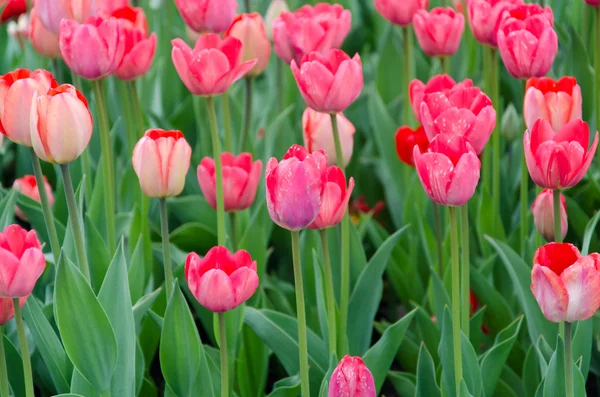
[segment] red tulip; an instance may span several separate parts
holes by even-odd
[[[470,0],[468,3],[468,17],[473,34],[478,41],[489,46],[494,47],[498,47],[497,34],[504,21],[510,16],[508,11],[512,9],[515,5],[522,4],[523,0]]]
[[[564,125],[573,120],[581,119],[582,115],[582,99],[581,90],[574,77],[563,77],[558,81],[548,78],[532,78],[528,80],[524,103],[524,115],[527,127],[531,129],[538,118],[544,118],[550,122],[554,131],[560,130]]]
[[[349,201],[354,187],[354,178],[350,178],[348,187],[346,189],[346,177],[340,168],[336,166],[329,166],[323,180],[323,192],[321,202],[321,207],[317,218],[307,228],[319,230],[335,226],[340,223],[347,210]]]
[[[411,24],[413,17],[418,10],[422,9],[426,10],[429,4],[429,0],[375,0],[374,6],[380,14],[391,23],[405,27]]]
[[[38,189],[36,178],[32,175],[26,175],[22,177],[15,180],[12,186],[15,190],[39,203],[41,199],[40,198],[39,187]],[[46,191],[48,200],[51,207],[54,203],[54,198],[51,186],[44,175],[44,188]],[[26,222],[28,221],[27,217],[19,207],[15,205],[15,212],[17,216],[22,220]]]
[[[258,265],[251,258],[247,251],[241,250],[232,255],[226,247],[218,246],[213,248],[202,258],[192,252],[187,256],[185,266],[185,275],[190,291],[202,306],[214,312],[224,312],[234,309],[248,300],[255,292],[259,284],[259,280],[256,270]]]
[[[360,357],[353,357],[346,355],[340,362],[332,374],[329,384],[328,397],[376,397],[376,390],[373,376]]]
[[[60,29],[61,20],[73,20],[81,24],[90,17],[95,15],[96,9],[94,0],[35,0],[35,5],[38,10],[40,18],[44,26],[53,33],[58,34]]]
[[[58,34],[50,31],[43,25],[35,6],[30,13],[30,18],[29,35],[33,47],[37,53],[48,58],[55,59],[60,56],[60,52]]]
[[[408,126],[402,126],[397,131],[395,137],[396,149],[399,159],[407,165],[414,167],[414,161],[413,157],[414,147],[418,146],[420,153],[427,151],[429,145],[429,141],[423,127],[421,126],[414,130]]]
[[[421,116],[420,114],[421,104],[425,95],[437,92],[445,92],[453,88],[457,84],[449,75],[441,74],[433,77],[425,84],[417,79],[412,80],[409,86],[409,99],[416,119],[421,123]],[[472,87],[473,83],[470,79],[467,79],[458,84],[466,87]]]
[[[575,186],[583,177],[587,171],[593,159],[598,143],[598,133],[596,133],[592,146],[588,149],[590,135],[588,124],[580,120],[573,120],[567,124],[555,133],[547,120],[538,119],[534,124],[531,130],[526,131],[524,137],[524,148],[527,165],[532,180],[539,186],[550,189],[561,189]]]
[[[458,49],[464,29],[464,17],[461,13],[457,13],[453,8],[449,7],[446,8],[438,7],[428,11],[421,9],[416,12],[413,18],[413,25],[418,42],[425,53],[430,56],[441,57],[453,55]]]
[[[234,19],[238,5],[236,0],[175,0],[175,4],[186,24],[196,32],[204,32],[221,33],[228,29]]]
[[[534,202],[532,207],[532,211],[536,228],[541,235],[549,242],[555,241],[554,228],[554,206],[553,190],[549,189],[544,189],[537,197]],[[560,198],[561,204],[560,209],[561,227],[562,239],[566,236],[568,228],[568,222],[566,205],[566,201],[563,195],[560,193]]]
[[[44,272],[46,264],[39,240],[33,230],[29,232],[17,225],[10,225],[0,233],[0,297],[10,298],[25,297],[31,293],[37,280]]]
[[[14,306],[12,298],[0,298],[0,326],[4,325],[14,317]],[[22,308],[27,300],[28,296],[19,298],[20,307]]]
[[[335,145],[330,115],[316,111],[310,108],[305,108],[302,119],[304,144],[310,153],[323,149],[327,155],[329,165],[333,165],[338,164],[336,156]],[[355,127],[341,112],[336,115],[342,148],[343,160],[345,167],[350,162],[353,150],[354,141],[353,136],[355,132]]]
[[[598,7],[600,6],[600,0],[585,0],[586,3],[591,6]]]
[[[230,36],[238,38],[242,43],[242,51],[241,62],[244,62],[256,59],[257,63],[247,74],[251,76],[256,76],[262,73],[267,67],[269,62],[271,51],[271,45],[266,33],[263,19],[259,13],[255,12],[248,14],[238,14],[225,34],[226,37]]]
[[[27,12],[27,5],[26,0],[0,0],[0,10],[2,11],[0,15],[0,23],[6,22],[7,20],[19,17],[22,13],[23,14]]]

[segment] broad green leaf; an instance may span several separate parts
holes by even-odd
[[[481,395],[483,386],[482,383],[482,374],[474,348],[464,333],[461,332],[461,347],[463,370],[463,379],[468,390],[473,397],[478,397]]]
[[[2,335],[2,339],[4,344],[4,349],[7,367],[8,369],[8,377],[9,383],[16,397],[25,397],[25,390],[23,366],[21,355],[17,349],[6,335]]]
[[[565,360],[564,347],[562,339],[559,336],[556,345],[556,349],[551,358],[548,367],[544,380],[544,386],[543,393],[544,397],[553,397],[566,396],[565,373]]]
[[[8,226],[14,223],[14,209],[19,193],[16,191],[11,189],[0,201],[0,230],[4,230]]]
[[[152,306],[161,293],[162,291],[162,287],[160,287],[152,292],[142,297],[137,301],[133,307],[134,320],[136,325],[136,329],[140,330],[141,324],[142,319],[146,313]]]
[[[91,220],[88,215],[85,219],[86,247],[87,256],[89,263],[91,280],[95,290],[97,291],[102,284],[109,265],[111,262],[111,255],[99,231]]]
[[[267,379],[269,371],[269,362],[270,352],[267,347],[254,332],[248,326],[244,325],[241,331],[241,344],[238,357],[236,361],[236,370],[237,384],[240,390],[239,395],[253,397],[260,397],[264,396]]]
[[[442,320],[442,334],[438,351],[442,366],[442,374],[441,381],[442,391],[445,391],[449,397],[456,397],[455,374],[453,340],[453,333],[452,316],[449,308],[447,305],[444,309]]]
[[[416,393],[416,377],[412,374],[393,371],[388,372],[388,378],[394,388],[399,396],[407,396],[413,397]]]
[[[542,379],[540,369],[538,365],[537,358],[537,354],[534,346],[531,345],[527,353],[523,366],[523,370],[522,377],[526,395],[526,397],[534,397],[537,389]]]
[[[324,278],[323,269],[316,252],[313,248],[313,265],[315,277],[315,284],[317,308],[320,327],[322,339],[325,341],[328,351],[330,351],[328,334],[329,336],[329,325],[326,300],[326,288]],[[337,314],[337,306],[334,301],[334,309]],[[333,318],[337,321],[337,317]]]
[[[585,229],[584,236],[582,244],[581,253],[583,256],[588,255],[589,251],[590,244],[595,230],[599,220],[600,220],[600,211],[597,211],[593,218],[589,221]]]
[[[143,237],[138,237],[135,247],[131,256],[130,263],[128,271],[129,289],[132,301],[136,301],[142,297],[145,285],[146,277],[145,272],[146,266],[144,256],[144,241]]]
[[[318,395],[320,397],[328,397],[328,393],[329,383],[333,373],[338,364],[337,354],[333,353],[330,358],[329,368],[322,380]]]
[[[494,288],[493,284],[488,281],[475,267],[470,273],[471,287],[480,304],[486,306],[486,325],[492,330],[493,336],[512,323],[513,316],[510,307],[503,296]]]
[[[50,243],[44,217],[40,203],[22,194],[20,194],[16,203],[26,216],[31,225],[35,229],[38,236],[42,242],[46,243],[46,244],[50,250]],[[63,241],[65,234],[65,227],[59,220],[55,218],[54,221],[58,236],[59,242]],[[56,257],[51,262],[56,263],[57,259]]]
[[[285,378],[278,381],[273,385],[273,391],[266,397],[297,397],[300,393],[300,375],[296,375],[291,377]]]
[[[441,392],[436,379],[436,369],[432,358],[424,344],[422,344],[420,349],[418,363],[417,375],[416,392],[415,397],[441,397]]]
[[[593,319],[590,319],[582,321],[577,321],[574,327],[573,338],[573,359],[577,362],[581,357],[581,372],[583,375],[584,379],[587,379],[590,366],[590,362],[592,358],[592,348],[594,340],[593,329]]]
[[[135,394],[133,395],[139,396],[143,384],[143,380],[145,371],[145,362],[143,352],[140,345],[136,340],[135,368]]]

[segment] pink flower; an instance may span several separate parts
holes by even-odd
[[[494,47],[498,47],[497,38],[497,34],[504,21],[509,17],[508,11],[516,5],[521,4],[523,0],[471,0],[467,2],[468,8],[468,17],[473,34],[478,41],[489,46]]]
[[[421,121],[430,142],[437,134],[446,134],[462,136],[468,141],[478,155],[482,152],[495,127],[496,119],[496,113],[489,98],[477,87],[456,86],[449,90],[427,94],[423,98],[421,106]]]
[[[421,9],[426,10],[429,4],[429,0],[375,0],[375,7],[380,14],[391,23],[405,27],[411,24],[413,17],[417,11]]]
[[[60,56],[60,52],[58,34],[50,31],[43,25],[39,17],[36,6],[31,11],[30,16],[29,35],[33,47],[37,53],[48,58],[55,59]]]
[[[16,40],[19,44],[23,50],[26,42],[29,38],[30,22],[28,14],[22,14],[15,20],[10,20],[7,25],[6,30],[9,36]]]
[[[255,66],[258,60],[252,60],[240,63],[242,52],[242,42],[234,37],[228,37],[222,40],[215,34],[204,34],[198,39],[193,50],[181,39],[173,39],[172,60],[181,79],[191,93],[200,96],[212,96],[224,93],[230,85],[240,79]]]
[[[275,52],[283,61],[289,64],[293,59],[299,64],[304,55],[314,51],[323,52],[340,47],[351,28],[351,13],[338,4],[319,3],[314,6],[306,5],[293,12],[282,12],[279,18],[275,19],[273,27],[273,38],[275,45]]]
[[[190,167],[191,148],[180,131],[167,131],[159,129],[152,129],[147,131],[134,147],[132,161],[133,167],[139,179],[141,188],[146,196],[161,198],[178,196],[184,188],[186,175]]]
[[[532,208],[535,226],[539,233],[549,242],[555,241],[554,230],[554,210],[553,206],[554,202],[553,194],[553,190],[549,189],[544,189],[537,197],[534,202]],[[568,228],[568,223],[566,205],[566,201],[563,195],[560,193],[561,207],[560,211],[562,238],[565,238]]]
[[[442,134],[437,136],[431,141],[427,152],[422,153],[416,144],[413,150],[413,158],[419,178],[425,191],[432,201],[445,206],[461,206],[467,203],[473,195],[479,180],[481,164],[476,153],[466,139],[461,136],[455,135]]]
[[[259,280],[256,270],[258,265],[251,258],[247,251],[241,250],[232,255],[226,247],[218,246],[213,248],[202,258],[192,252],[187,256],[185,266],[185,275],[190,291],[202,306],[214,312],[224,312],[234,309],[248,300],[255,292],[259,284]]]
[[[22,177],[15,180],[13,184],[13,189],[17,190],[22,194],[30,198],[39,203],[41,201],[36,179],[33,175],[26,175]],[[52,188],[44,175],[44,188],[46,191],[48,200],[51,207],[54,203],[54,198]],[[15,212],[17,216],[22,220],[26,222],[28,221],[27,217],[19,207],[15,205]]]
[[[376,390],[373,376],[360,357],[353,357],[346,355],[340,362],[332,374],[329,384],[328,397],[376,397]]]
[[[464,16],[450,7],[445,8],[437,7],[428,12],[425,10],[418,10],[413,17],[413,25],[418,42],[425,53],[429,56],[441,57],[453,55],[458,49],[464,29]]]
[[[551,68],[558,49],[558,40],[557,35],[553,28],[553,14],[550,7],[543,8],[535,4],[524,4],[513,8],[510,12],[510,16],[503,24],[498,32],[497,38],[500,54],[507,69],[512,76],[520,79],[544,76]]]
[[[558,131],[566,124],[571,121],[582,117],[582,97],[581,90],[574,77],[563,77],[558,82],[550,78],[532,78],[528,80],[524,103],[524,115],[527,127],[531,129],[538,118],[544,118],[550,122],[554,131]]]
[[[433,77],[425,84],[417,79],[412,80],[409,86],[409,99],[416,119],[421,123],[420,111],[424,96],[430,94],[437,92],[442,92],[444,93],[453,88],[457,83],[449,76],[445,74],[441,74]],[[465,87],[472,87],[473,83],[470,79],[467,79],[458,84]]]
[[[256,12],[248,14],[238,14],[225,34],[226,37],[230,36],[238,38],[242,43],[242,51],[241,62],[244,62],[256,59],[258,61],[252,70],[247,74],[251,76],[256,76],[264,72],[268,65],[271,53],[271,45],[266,33],[264,24],[261,15]]]
[[[549,243],[539,248],[534,255],[533,264],[531,290],[540,307],[541,311],[548,320],[554,322],[573,322],[590,318],[600,306],[600,255],[596,253],[581,257],[579,250],[571,244]]]
[[[251,206],[255,198],[261,174],[262,166],[262,160],[252,161],[252,153],[242,153],[236,157],[230,153],[221,153],[223,182],[224,204],[225,211],[229,212],[247,209]],[[197,169],[197,177],[202,191],[205,197],[212,208],[216,210],[216,197],[215,164],[213,159],[209,157],[204,157]]]
[[[27,12],[27,4],[26,0],[0,0],[0,24],[14,18],[15,19],[21,15]]]
[[[585,1],[588,5],[596,7],[600,6],[600,0],[585,0]]]
[[[271,0],[265,16],[265,27],[267,35],[269,40],[273,40],[273,34],[274,24],[277,18],[279,18],[282,12],[288,12],[289,10],[285,0]]]
[[[0,298],[0,326],[4,325],[14,317],[14,307],[12,298]],[[28,296],[19,298],[20,307],[22,308],[27,300]]]
[[[323,180],[324,186],[323,191],[321,208],[317,217],[307,228],[319,230],[332,227],[340,223],[347,210],[349,201],[351,196],[354,185],[354,179],[350,177],[348,188],[346,188],[346,179],[344,174],[340,168],[336,166],[329,166]]]
[[[32,147],[30,128],[30,123],[29,116],[33,97],[46,94],[49,89],[58,86],[52,75],[48,71],[39,69],[32,72],[27,69],[18,69],[0,77],[0,132],[14,142],[26,146]]]
[[[330,115],[316,111],[310,108],[306,108],[302,118],[304,145],[310,153],[323,149],[327,155],[329,165],[333,165],[338,164],[336,156],[335,145]],[[338,127],[341,142],[344,166],[348,165],[352,156],[353,148],[353,136],[356,130],[354,126],[341,112],[336,115]]]
[[[291,64],[291,68],[302,96],[308,106],[317,111],[328,113],[341,113],[357,99],[364,85],[361,59],[357,53],[352,59],[344,52],[335,48],[325,53],[312,52],[304,56],[299,67],[294,60]]]
[[[195,31],[201,33],[207,32],[218,33],[224,32],[231,24],[235,16],[238,5],[236,0],[175,0],[175,3],[185,23]]]
[[[320,212],[324,187],[325,176],[327,172],[327,156],[322,150],[309,154],[305,147],[298,145],[293,145],[288,151],[280,163],[274,158],[270,159],[266,167],[266,186],[267,206],[271,219],[281,227],[293,231],[305,228],[314,221]]]
[[[59,34],[60,25],[62,20],[73,20],[79,23],[83,22],[89,17],[95,15],[96,10],[94,0],[35,0],[35,5],[38,10],[40,19],[45,27],[50,31],[56,34]]]
[[[10,225],[0,233],[0,297],[10,298],[25,297],[31,293],[37,280],[42,274],[46,266],[44,255],[41,250],[41,246],[34,230],[29,232],[17,225]]]
[[[539,186],[550,189],[561,189],[575,186],[583,177],[587,171],[593,159],[598,143],[598,133],[596,133],[592,146],[588,151],[589,135],[589,125],[581,120],[574,120],[568,123],[555,133],[547,120],[538,119],[534,124],[531,130],[526,131],[524,137],[524,148],[527,165],[532,180]]]
[[[130,7],[130,3],[129,0],[95,0],[96,5],[96,9],[101,13],[110,14],[119,9],[126,7]]]

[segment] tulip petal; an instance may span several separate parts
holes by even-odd
[[[590,318],[597,310],[600,305],[600,274],[595,265],[598,260],[599,254],[592,254],[588,256],[580,258],[577,263],[569,267],[561,274],[560,278],[568,294],[568,307],[566,315],[566,321],[573,322]]]
[[[10,284],[9,291],[11,297],[20,297],[30,295],[38,278],[41,276],[45,269],[46,264],[44,256],[41,250],[36,248],[28,248],[23,254],[20,260],[18,268]]]
[[[237,306],[247,301],[255,292],[259,284],[259,280],[256,271],[251,269],[248,267],[241,267],[230,275],[231,282],[234,292],[234,304]]]
[[[20,262],[18,258],[11,252],[4,248],[0,248],[0,262],[3,266],[0,266],[0,297],[12,297],[10,293],[10,288],[14,277],[20,266]]]
[[[223,271],[219,269],[211,269],[201,276],[198,282],[197,291],[195,296],[199,303],[206,308],[214,312],[222,312],[230,310],[236,307],[235,300],[235,292],[230,277]]]
[[[452,172],[450,176],[450,182],[447,188],[447,205],[456,206],[461,206],[467,203],[473,195],[477,186],[480,176],[480,172],[481,164],[476,154],[470,151],[469,153],[463,154]]]
[[[568,307],[568,293],[561,280],[553,271],[546,267],[537,264],[533,266],[532,277],[531,290],[538,303],[543,314],[549,321],[556,322],[565,321]]]

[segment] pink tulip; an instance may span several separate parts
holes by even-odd
[[[45,28],[58,35],[62,19],[69,20],[73,20],[79,23],[83,22],[89,17],[95,15],[96,9],[94,0],[35,0],[35,6],[38,10],[40,18]]]
[[[417,79],[412,80],[409,86],[409,98],[415,117],[419,123],[421,123],[420,112],[422,102],[425,95],[437,92],[445,92],[453,88],[457,83],[449,76],[445,74],[441,74],[433,77],[425,84]],[[472,87],[474,83],[469,79],[465,79],[460,85],[467,87]]]
[[[590,318],[600,306],[600,255],[596,253],[581,257],[579,250],[571,244],[549,243],[539,248],[534,255],[533,264],[531,290],[540,307],[541,311],[548,320],[554,322],[573,322]]]
[[[26,146],[32,147],[29,116],[32,103],[32,97],[40,95],[44,95],[49,89],[58,86],[52,75],[48,71],[39,69],[32,72],[26,69],[18,69],[0,77],[0,132],[14,142]]]
[[[141,188],[146,196],[158,198],[173,197],[179,195],[184,188],[186,175],[190,167],[191,148],[180,131],[167,131],[159,129],[152,129],[147,131],[134,147],[132,161],[133,167],[139,179]]]
[[[478,41],[494,48],[498,46],[497,38],[497,34],[503,23],[510,15],[508,11],[512,9],[515,5],[522,4],[523,0],[471,0],[467,2],[468,6],[468,17],[473,34]]]
[[[600,6],[600,0],[585,0],[586,3],[591,6],[598,7]]]
[[[329,384],[328,397],[376,397],[376,390],[373,376],[360,357],[353,357],[346,355],[340,362],[332,374]]]
[[[32,101],[30,118],[32,146],[39,158],[45,161],[57,164],[67,164],[78,158],[87,147],[91,137],[93,128],[93,122],[86,98],[73,85],[66,84],[50,89],[46,95],[42,95]]]
[[[12,298],[0,298],[0,326],[4,325],[14,317],[14,306]],[[19,298],[20,307],[22,308],[27,300],[28,296]]]
[[[26,0],[0,0],[0,24],[9,20],[18,18],[19,17],[27,12],[27,4]]]
[[[220,33],[228,29],[234,19],[238,5],[236,0],[175,0],[175,4],[186,24],[195,31],[201,33],[205,32]]]
[[[431,141],[427,152],[422,153],[417,145],[413,148],[413,158],[419,178],[425,191],[432,201],[445,206],[461,206],[467,203],[473,195],[479,181],[481,164],[475,151],[464,137],[456,135],[440,134]]]
[[[322,203],[318,216],[307,228],[319,230],[335,226],[340,223],[347,210],[349,201],[354,187],[354,178],[350,178],[348,187],[346,189],[346,178],[342,170],[336,166],[329,166],[323,180],[324,188],[323,186]]]
[[[279,18],[275,20],[273,27],[273,38],[275,45],[275,52],[284,62],[289,64],[293,59],[299,64],[304,55],[314,51],[319,52],[325,52],[331,49],[340,48],[351,27],[351,13],[338,4],[319,3],[314,6],[306,5],[293,12],[282,12]]]
[[[110,14],[117,10],[122,8],[131,6],[129,0],[95,0],[97,10],[100,13]]]
[[[31,10],[30,17],[29,35],[33,47],[38,54],[48,58],[55,59],[60,56],[60,52],[58,34],[49,31],[42,23],[37,11],[36,6]]]
[[[256,270],[258,265],[251,258],[247,251],[241,250],[233,254],[225,247],[218,246],[209,250],[203,259],[193,252],[187,256],[185,266],[185,276],[190,290],[200,304],[211,311],[219,313],[234,309],[248,300],[255,292],[259,284],[259,280]]]
[[[514,7],[510,12],[510,17],[506,19],[498,32],[497,38],[500,54],[507,69],[512,76],[520,79],[544,76],[551,68],[558,49],[558,40],[557,35],[553,28],[553,14],[550,7],[543,8],[535,4],[525,4]]]
[[[573,120],[581,119],[582,115],[582,97],[581,90],[574,77],[563,77],[558,82],[550,78],[532,78],[528,80],[524,103],[524,115],[527,127],[531,129],[538,118],[544,118],[550,122],[554,131],[560,130],[564,125]]]
[[[279,18],[282,12],[289,12],[289,9],[285,1],[286,0],[271,0],[265,16],[265,27],[267,35],[269,40],[273,40],[273,34],[274,24],[277,18]]]
[[[425,53],[429,56],[441,57],[453,55],[458,49],[464,29],[464,16],[450,7],[445,8],[437,7],[428,12],[425,10],[418,10],[413,17],[413,25],[418,42]]]
[[[15,180],[13,184],[13,189],[17,190],[22,194],[30,198],[39,203],[41,201],[36,179],[33,175],[26,175],[22,177]],[[44,188],[46,191],[48,200],[51,207],[54,203],[54,198],[52,188],[44,175]],[[27,222],[28,220],[26,216],[22,210],[17,206],[15,206],[15,212],[17,216],[22,220]]]
[[[336,156],[335,145],[330,115],[316,111],[310,108],[306,108],[302,118],[304,145],[310,153],[323,149],[327,155],[329,165],[333,165],[338,164]],[[336,115],[342,148],[344,166],[347,166],[350,161],[353,150],[353,136],[356,130],[354,126],[341,112]]]
[[[462,136],[468,141],[478,155],[482,152],[496,124],[496,113],[489,98],[477,87],[456,86],[449,90],[424,95],[421,107],[421,119],[425,131],[430,141],[438,134],[446,134]]]
[[[27,297],[31,293],[37,280],[45,270],[46,264],[39,240],[33,230],[29,232],[17,225],[10,225],[0,233],[0,297],[9,298]]]
[[[413,17],[417,11],[421,9],[426,10],[429,4],[429,0],[375,0],[375,7],[380,14],[391,23],[405,27],[411,24]]]
[[[242,51],[241,62],[257,59],[256,65],[248,73],[249,76],[256,76],[262,73],[267,67],[269,62],[271,51],[271,45],[266,33],[262,17],[256,12],[248,14],[238,14],[225,34],[226,37],[230,36],[238,38],[242,43]]]
[[[204,34],[198,39],[193,50],[181,39],[173,39],[172,60],[181,79],[191,93],[200,96],[212,96],[224,93],[230,85],[240,79],[255,66],[258,60],[251,60],[241,63],[242,49],[242,42],[234,37],[228,37],[222,40],[217,34]]]
[[[538,119],[534,124],[531,130],[526,131],[524,137],[524,148],[527,165],[532,180],[539,186],[550,189],[561,189],[575,186],[583,177],[587,171],[593,159],[598,143],[598,133],[596,133],[592,146],[588,151],[589,135],[589,125],[581,120],[574,120],[568,123],[555,133],[547,120]]]
[[[553,206],[554,202],[553,194],[553,190],[549,189],[544,189],[537,197],[534,202],[532,207],[532,211],[536,228],[541,235],[549,242],[555,241],[554,230],[554,210]],[[568,228],[568,221],[567,216],[566,201],[563,195],[560,193],[561,206],[560,212],[562,236],[563,240],[566,235]]]
[[[242,153],[236,157],[230,153],[221,153],[223,182],[224,204],[225,211],[230,212],[248,209],[253,203],[260,180],[262,167],[262,160],[252,161],[252,153]],[[197,169],[197,177],[202,191],[209,204],[213,209],[217,209],[216,201],[215,163],[211,157],[204,157]]]
[[[277,224],[283,228],[293,231],[304,229],[314,221],[320,212],[324,187],[324,182],[327,171],[327,156],[322,150],[309,154],[305,147],[293,145],[288,151],[280,163],[274,157],[269,160],[266,167],[266,186],[267,206],[271,219]]]
[[[361,59],[357,53],[352,59],[344,52],[335,48],[325,53],[312,52],[304,56],[299,67],[294,60],[291,64],[291,68],[301,94],[306,104],[314,110],[326,113],[341,113],[357,99],[364,85]]]

